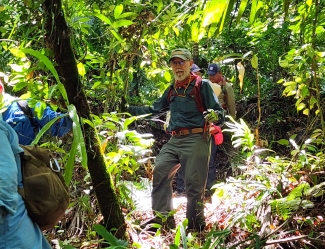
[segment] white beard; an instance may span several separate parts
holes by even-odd
[[[174,76],[175,80],[179,81],[183,81],[184,80],[188,77],[189,77],[190,73],[190,69],[186,70],[178,70],[178,72],[174,72]]]

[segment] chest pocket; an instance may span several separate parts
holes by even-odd
[[[199,111],[196,104],[194,95],[184,95],[186,96],[180,95],[172,95],[170,99],[170,109],[172,113],[179,113],[180,117],[181,116],[185,115],[187,117],[191,117],[196,115],[200,112]]]

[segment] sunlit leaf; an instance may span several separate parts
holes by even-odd
[[[122,4],[118,5],[117,5],[114,10],[114,18],[116,19],[120,16],[123,11],[123,7],[124,8]]]
[[[24,67],[21,65],[13,64],[9,64],[10,67],[16,72],[23,72],[24,71]]]
[[[257,55],[253,55],[252,59],[251,60],[251,64],[254,69],[257,69],[258,67],[258,59]]]
[[[68,186],[72,178],[74,169],[74,165],[77,152],[78,148],[78,144],[77,140],[73,140],[72,143],[69,153],[69,156],[65,166],[64,176],[65,182]]]
[[[117,17],[114,18],[118,19],[122,19],[123,18],[136,16],[136,13],[132,12],[127,12],[123,13]]]
[[[317,100],[313,95],[310,99],[310,109],[312,109],[317,102]]]
[[[119,28],[120,27],[132,25],[134,22],[129,20],[123,19],[121,20],[119,20],[113,23],[113,27],[115,28]]]
[[[212,0],[208,5],[206,9],[205,8],[204,16],[202,22],[202,27],[205,27],[213,23],[219,24],[217,23],[219,23],[223,13],[225,7],[228,1],[224,0]]]
[[[292,86],[296,87],[297,83],[293,81],[288,81],[284,83],[283,82],[283,86]]]
[[[108,143],[108,139],[105,139],[101,144],[100,148],[100,152],[103,154],[105,151]]]
[[[193,42],[198,43],[199,39],[198,40],[199,32],[198,23],[196,22],[192,24],[191,27],[191,37]]]
[[[238,14],[236,20],[236,21],[238,24],[246,8],[248,0],[242,0],[240,4]]]
[[[249,20],[249,21],[251,25],[255,22],[258,12],[261,7],[263,7],[263,2],[259,0],[252,0],[251,9]]]
[[[247,57],[248,56],[254,52],[252,51],[250,51],[248,52],[243,55],[243,59]]]
[[[302,97],[304,98],[308,96],[309,94],[309,88],[304,84],[300,84],[299,87],[301,94]]]
[[[10,48],[9,51],[16,57],[22,58],[26,57],[25,53],[20,49],[15,47],[14,48]]]
[[[165,71],[164,73],[164,77],[166,80],[166,81],[170,82],[172,78],[172,76],[169,71]]]
[[[235,0],[227,0],[225,4],[223,13],[221,21],[219,25],[219,33],[221,33],[224,26],[225,21],[231,16],[231,12],[233,11],[233,7],[234,7]]]
[[[101,86],[102,83],[100,81],[96,81],[91,88],[91,89],[95,89],[100,86]]]
[[[173,29],[177,37],[178,35],[179,37],[179,29],[178,28],[173,26]]]
[[[37,58],[38,59],[48,68],[55,78],[57,82],[58,88],[62,96],[66,102],[67,103],[69,103],[68,99],[67,94],[63,85],[60,80],[57,72],[54,66],[47,56],[43,55],[41,52],[31,49],[29,49],[25,48],[27,49],[22,49],[23,52],[31,55]]]
[[[289,141],[285,139],[281,139],[275,142],[279,143],[277,144],[288,146],[289,145]]]
[[[297,105],[297,110],[299,111],[305,108],[307,106],[302,102]]]
[[[119,35],[121,34],[118,34],[115,30],[111,29],[110,30],[110,31],[113,35],[119,42],[123,42],[123,38]]]
[[[240,83],[240,90],[242,91],[244,79],[245,69],[241,62],[238,62],[237,65],[237,69],[239,74],[238,76]]]
[[[69,105],[68,107],[69,115],[73,122],[73,130],[72,128],[73,134],[73,138],[74,142],[76,139],[78,146],[77,145],[78,154],[80,155],[81,159],[81,164],[85,169],[87,166],[87,162],[88,162],[87,158],[87,154],[86,149],[84,138],[78,115],[76,109],[74,105]]]
[[[95,13],[94,16],[98,18],[107,24],[112,25],[112,22],[109,17],[104,16],[103,14],[99,14]]]
[[[77,65],[79,75],[81,75],[83,77],[86,73],[85,67],[83,63],[79,62]]]

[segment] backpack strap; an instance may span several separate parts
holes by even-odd
[[[198,76],[196,79],[195,84],[190,94],[188,95],[193,95],[195,96],[194,100],[195,100],[198,110],[203,113],[206,109],[206,108],[203,103],[203,101],[201,95],[201,91],[200,91],[202,83],[202,78]],[[170,103],[170,99],[173,94],[172,95],[173,88],[173,84],[171,84],[168,91],[168,98],[167,96],[168,103]]]
[[[195,96],[195,101],[197,106],[199,110],[199,111],[203,113],[206,109],[206,107],[205,107],[201,96],[201,92],[202,78],[197,76],[194,88],[192,90]]]
[[[223,99],[224,103],[222,107],[224,108],[222,109],[228,110],[228,97],[227,92],[225,86],[226,85],[222,85],[221,87],[223,95]]]
[[[21,100],[17,101],[17,104],[21,110],[24,114],[25,115],[29,118],[30,122],[33,125],[35,132],[38,127],[38,125],[35,121],[33,114],[30,107],[28,106],[28,102],[25,100]]]
[[[32,112],[26,100],[21,100],[17,101],[17,103],[19,107],[23,112],[26,116],[31,117],[32,117]]]

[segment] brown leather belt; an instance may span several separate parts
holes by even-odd
[[[182,136],[186,135],[199,133],[203,133],[204,129],[203,131],[203,128],[194,128],[192,129],[181,129],[176,131],[172,131],[171,134],[173,136]]]

